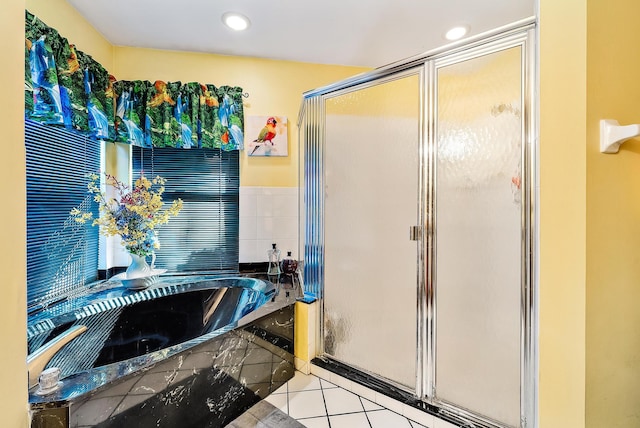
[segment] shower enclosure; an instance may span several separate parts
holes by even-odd
[[[304,198],[303,210],[305,287],[322,298],[319,339],[321,356],[357,370],[424,401],[457,420],[487,427],[535,427],[535,332],[534,242],[535,158],[533,108],[534,22],[521,22],[460,45],[406,60],[305,94],[299,124],[304,150],[300,171]]]

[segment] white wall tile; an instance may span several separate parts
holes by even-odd
[[[298,229],[298,221],[297,217],[272,217],[273,221],[273,233],[272,238],[293,240],[297,239]]]
[[[291,251],[294,258],[299,259],[299,246],[298,191],[298,187],[240,187],[240,240],[244,241],[240,249],[240,263],[267,262],[267,252],[271,247],[271,243],[276,243],[281,252],[281,258],[285,257],[287,251]],[[254,240],[252,247],[248,241]]]
[[[240,216],[239,221],[239,240],[247,239],[256,240],[257,238],[257,220],[255,216],[245,217]]]
[[[257,230],[256,239],[263,240],[274,240],[274,221],[273,217],[257,217]]]
[[[273,216],[282,217],[290,217],[292,216],[297,217],[298,213],[298,201],[297,194],[278,194],[272,196],[272,202]]]
[[[257,217],[273,217],[273,199],[271,195],[259,194],[261,195],[257,195]]]
[[[241,187],[239,198],[239,213],[240,217],[257,217],[257,198],[258,198],[256,194],[248,194],[243,192]]]
[[[256,248],[256,241],[252,239],[239,239],[239,263],[249,263],[257,261]]]
[[[273,241],[270,239],[262,240],[258,239],[256,242],[256,250],[257,260],[255,261],[267,262],[268,260],[267,252],[272,248]],[[280,248],[279,246],[278,244],[278,248]]]

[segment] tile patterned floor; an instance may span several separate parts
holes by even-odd
[[[267,401],[308,428],[456,428],[455,426],[425,413],[370,390],[320,368],[312,366],[312,374],[306,375],[298,371],[290,381],[267,397]]]
[[[263,399],[224,428],[306,428],[302,424],[284,413]]]

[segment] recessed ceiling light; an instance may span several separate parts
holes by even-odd
[[[233,30],[237,31],[241,31],[246,29],[249,27],[250,23],[249,19],[245,16],[241,14],[233,12],[228,12],[222,15],[222,19],[223,23]]]
[[[467,34],[468,30],[468,27],[464,26],[458,26],[453,28],[452,28],[445,34],[445,38],[452,41],[457,40],[463,37]]]

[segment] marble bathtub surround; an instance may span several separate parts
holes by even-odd
[[[193,427],[222,427],[280,386],[293,375],[292,355],[249,333],[241,331],[231,333],[221,340],[214,340],[203,344],[184,356],[167,360],[84,399],[76,400],[70,408],[70,426],[81,428],[90,427],[157,426],[170,428],[178,426]]]
[[[257,309],[242,317],[246,310],[239,308],[227,308],[226,312],[238,312],[241,318],[231,324],[183,343],[135,357],[78,372],[63,379],[63,386],[60,391],[45,397],[29,396],[33,418],[32,427],[52,428],[65,427],[179,426],[218,427],[229,422],[293,376],[293,305],[296,299],[283,293],[275,296],[273,286]],[[198,292],[198,285],[182,285],[164,288],[157,286],[134,295],[123,294],[113,299],[97,300],[89,310],[86,306],[71,312],[75,315],[94,312],[99,316],[121,310],[128,305],[127,300],[147,299],[152,304],[156,294],[162,295],[158,302],[174,289],[188,287],[191,295]],[[47,322],[40,317],[35,320],[34,335],[46,334]],[[179,325],[180,311],[174,317],[165,311],[163,316]],[[201,315],[200,324],[205,323],[205,310]],[[240,300],[249,302],[253,299],[248,295]],[[192,307],[185,309],[194,311],[193,302],[185,302]],[[55,331],[55,323],[49,319],[50,327]],[[67,423],[54,424],[64,420],[65,411]]]

